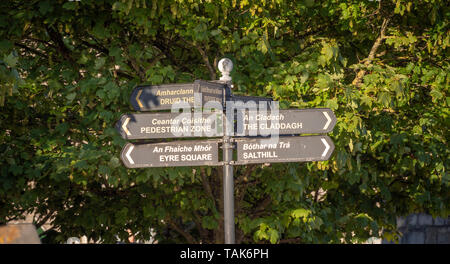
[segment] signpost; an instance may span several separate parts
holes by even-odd
[[[322,133],[327,133],[332,131],[336,123],[336,118],[331,109],[323,108],[318,108],[314,109],[305,109],[283,110],[278,110],[278,113],[274,114],[269,111],[264,113],[248,111],[248,110],[241,115],[237,114],[238,121],[236,136],[247,136],[268,135],[278,133],[278,135],[303,134]],[[239,120],[240,117],[243,120]]]
[[[134,140],[190,137],[222,137],[220,139],[162,142],[164,143],[128,143],[123,147],[120,157],[125,166],[129,168],[141,168],[187,166],[223,166],[224,216],[224,232],[226,244],[235,244],[234,213],[234,188],[233,165],[242,165],[258,163],[322,161],[329,159],[334,149],[333,141],[324,134],[332,131],[337,121],[333,112],[328,108],[283,110],[273,109],[272,99],[260,97],[231,95],[231,79],[230,75],[233,65],[230,59],[222,59],[217,66],[223,75],[219,81],[208,81],[198,80],[193,83],[138,86],[132,92],[130,101],[134,109],[138,111],[169,110],[176,103],[183,102],[185,107],[182,112],[146,113],[124,114],[116,124],[116,128],[124,139]],[[299,134],[322,134],[311,136],[291,136]],[[223,151],[221,160],[219,160],[219,143]],[[237,148],[237,160],[233,160],[234,148]],[[191,108],[197,109],[192,113]]]
[[[223,114],[218,112],[206,113],[154,113],[132,114],[124,114],[117,123],[116,128],[124,139],[148,139],[167,138],[190,137],[217,137],[223,135],[223,123],[222,118]]]
[[[159,143],[149,144],[137,144],[127,143],[122,150],[121,154],[121,158],[125,166],[129,168],[163,167],[188,166],[216,166],[221,165],[218,158],[218,148],[219,140],[208,140],[204,141],[179,141]]]
[[[292,162],[323,161],[329,159],[334,149],[334,144],[328,136],[301,136],[299,137],[280,137],[277,143],[272,143],[268,139],[254,138],[250,139],[246,138],[237,139],[237,161],[233,164],[242,165],[254,163],[269,163]]]
[[[221,83],[204,81],[202,80],[197,80],[193,83],[179,84],[152,85],[142,86],[137,86],[133,91],[130,100],[131,104],[136,111],[171,110],[173,104],[180,102],[188,103],[191,107],[195,107],[195,93],[201,93],[202,97],[202,102],[205,103],[211,101],[216,101],[223,105],[224,95],[227,88],[225,84]]]

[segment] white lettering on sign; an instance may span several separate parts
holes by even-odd
[[[251,159],[274,158],[278,158],[278,152],[277,154],[278,149],[290,149],[291,145],[290,142],[286,142],[280,141],[277,143],[263,143],[259,142],[251,143],[243,143],[242,146],[242,150],[244,151],[242,154],[243,159],[251,160]],[[272,150],[274,151],[269,151]]]
[[[194,151],[198,152],[202,152],[209,151],[212,149],[212,145],[206,145],[204,146],[200,145],[196,145],[195,147],[194,145]]]
[[[175,133],[192,133],[196,132],[207,133],[213,132],[211,126],[195,125],[193,126],[169,126],[147,127],[141,127],[140,129],[140,133],[151,134],[156,134]]]
[[[223,93],[223,89],[220,89],[210,88],[206,86],[204,86],[201,88],[201,92],[204,93],[208,93],[220,95]]]
[[[152,124],[155,125],[169,125],[178,124],[179,120],[177,119],[159,119],[155,118],[153,119],[152,120]]]
[[[159,155],[159,162],[167,162],[190,161],[213,161],[213,153],[194,153],[197,152],[207,152],[212,150],[213,145],[209,144],[204,145],[200,144],[192,146],[186,145],[167,145],[163,147],[165,148],[159,147],[155,147],[153,151],[154,153],[158,153],[165,152]],[[177,154],[168,154],[170,153],[179,153]]]
[[[252,123],[250,124],[242,124],[244,125],[244,129],[247,130],[257,130],[258,128],[257,124],[256,123]]]
[[[194,93],[193,89],[177,89],[175,90],[157,90],[156,96],[160,96],[177,95],[192,94]]]
[[[259,127],[261,130],[272,129],[279,129],[283,130],[292,129],[296,129],[303,128],[303,127],[302,123],[295,122],[293,123],[271,123],[270,125],[262,123],[261,123]]]
[[[244,117],[244,121],[254,120],[259,121],[269,121],[276,120],[281,121],[285,119],[285,116],[282,114],[277,115],[267,114],[258,114],[254,113],[256,114],[246,114]]]
[[[160,162],[175,162],[179,161],[179,155],[160,155]]]
[[[160,147],[157,147],[157,146],[153,149],[153,153],[160,153],[164,150]]]
[[[186,155],[181,155],[181,161],[212,161],[212,154],[184,154]]]
[[[244,152],[243,154],[243,158],[246,159],[253,159],[270,158],[278,158],[278,156],[276,152],[274,151],[269,151],[261,152],[257,151],[259,152]]]
[[[161,98],[159,101],[161,105],[170,105],[181,102],[192,103],[194,103],[194,97],[177,97],[175,98]]]
[[[159,157],[159,161],[162,162],[169,162],[188,161],[211,161],[213,160],[213,156],[210,152],[209,154],[187,154],[161,155]]]
[[[195,118],[196,117],[192,118],[182,118],[181,123],[184,124],[207,124],[211,122],[212,121],[207,118],[199,117]]]
[[[288,149],[290,148],[290,142],[281,142],[280,140],[279,144],[279,148]]]
[[[271,149],[275,149],[277,145],[275,144],[269,144],[251,143],[245,143],[243,146],[243,150],[258,150]]]
[[[190,152],[192,151],[192,147],[190,146],[173,146],[167,145],[169,146],[165,146],[165,152]]]

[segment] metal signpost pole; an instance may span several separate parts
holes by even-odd
[[[235,237],[234,214],[234,187],[233,166],[230,164],[232,160],[233,150],[233,146],[231,142],[229,136],[223,136],[223,158],[224,162],[223,169],[224,207],[224,228],[225,244],[235,244]]]
[[[224,234],[225,244],[235,244],[235,234],[234,211],[234,186],[233,167],[232,163],[233,157],[233,145],[231,141],[231,138],[228,133],[229,128],[228,127],[229,125],[234,126],[228,122],[226,115],[224,115],[225,120],[224,124],[223,149],[223,181],[224,203]],[[219,61],[218,66],[219,70],[222,74],[220,80],[226,82],[231,86],[231,78],[229,75],[233,67],[232,61],[226,58]],[[224,93],[225,99],[225,104],[227,99],[231,96],[226,92]]]

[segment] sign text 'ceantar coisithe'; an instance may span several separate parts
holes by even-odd
[[[203,113],[194,113],[189,112],[185,113],[165,113],[127,114],[123,115],[115,126],[123,138],[128,139],[141,139],[164,138],[189,137],[215,137],[223,135],[223,128],[222,112]]]

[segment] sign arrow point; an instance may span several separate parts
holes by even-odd
[[[330,124],[332,120],[328,114],[327,112],[323,112],[323,113],[327,120],[327,122],[324,127],[323,129],[326,130]]]
[[[131,134],[127,128],[127,125],[130,119],[129,117],[127,118],[126,119],[124,123],[123,122],[122,128],[127,135],[130,136]]]
[[[132,144],[125,155],[126,157],[130,163],[131,164],[135,164],[133,160],[130,155],[130,154],[134,148],[134,144],[133,146]]]
[[[144,107],[139,99],[140,95],[141,95],[143,90],[142,89],[138,91],[136,98],[137,104],[138,102],[139,107],[143,108]]]
[[[322,143],[325,145],[325,149],[323,153],[322,152],[322,157],[325,157],[328,152],[328,151],[330,148],[330,146],[325,139],[326,138],[321,138]]]

